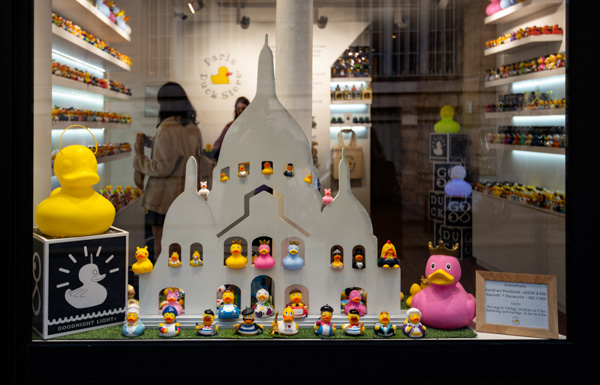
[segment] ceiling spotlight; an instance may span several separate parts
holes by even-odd
[[[250,18],[246,16],[243,16],[240,20],[240,24],[243,30],[244,29],[248,29],[248,28],[250,24]]]
[[[317,25],[320,29],[324,29],[326,26],[328,21],[328,17],[324,16],[320,16],[317,22]]]
[[[188,2],[188,6],[193,15],[195,13],[203,8],[204,8],[204,3],[200,0],[193,0],[195,1]]]

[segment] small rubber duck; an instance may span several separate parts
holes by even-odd
[[[297,323],[294,320],[294,310],[289,306],[284,309],[281,321],[277,321],[277,317],[278,313],[277,313],[272,325],[272,329],[278,330],[279,334],[286,335],[296,335],[299,331]]]
[[[140,308],[138,304],[133,303],[128,306],[124,324],[122,328],[122,332],[123,336],[128,337],[138,337],[144,333],[145,327],[143,323],[139,320],[139,316]]]
[[[192,254],[192,256],[190,260],[190,266],[203,266],[203,261],[201,257],[200,252],[197,250],[195,250]]]
[[[257,291],[256,296],[257,303],[254,306],[254,312],[255,316],[259,318],[268,317],[272,316],[274,314],[274,310],[269,301],[270,295],[266,289],[262,288]]]
[[[240,240],[233,240],[230,249],[231,254],[225,261],[226,266],[230,268],[236,268],[234,269],[244,268],[247,263],[247,258],[242,253],[242,245]]]
[[[181,267],[181,263],[179,255],[177,251],[173,251],[168,261],[168,266],[171,267],[176,268]]]
[[[244,165],[242,163],[238,168],[238,176],[242,177],[246,177],[248,174]]]
[[[391,267],[396,268],[400,268],[400,264],[398,256],[397,256],[395,247],[389,240],[383,245],[380,257],[378,263],[380,267],[387,268]]]
[[[275,267],[275,260],[270,254],[271,249],[269,245],[271,241],[267,240],[259,240],[258,255],[253,262],[254,266],[259,269],[269,269]]]
[[[331,197],[331,189],[324,188],[325,195],[322,199],[325,206],[332,202],[333,201],[333,197]]]
[[[261,171],[261,174],[266,175],[271,175],[273,174],[273,170],[271,165],[270,162],[265,161],[263,164],[263,167]]]
[[[314,326],[315,334],[323,336],[330,336],[334,335],[336,331],[336,327],[335,323],[331,323],[332,318],[333,314],[333,309],[330,305],[326,304],[320,308],[320,318],[316,322]]]
[[[210,191],[207,187],[207,181],[201,181],[201,188],[199,191],[199,195],[203,197],[206,201],[210,192]]]
[[[176,309],[171,306],[166,306],[162,313],[165,323],[159,323],[159,335],[162,337],[166,337],[168,338],[178,336],[180,332],[180,323],[176,322],[176,318],[178,314]]]
[[[234,302],[234,293],[229,288],[223,292],[222,298],[222,302],[218,310],[218,318],[224,318],[228,319],[233,318],[238,318],[239,312],[238,306]]]
[[[283,258],[282,263],[283,267],[289,269],[293,269],[293,270],[302,268],[304,264],[304,260],[299,254],[300,249],[299,246],[299,241],[291,240],[289,243],[287,255]]]
[[[356,249],[353,259],[352,267],[356,269],[363,269],[365,268],[365,264],[364,257],[362,249]]]
[[[363,336],[365,329],[365,327],[362,321],[360,321],[360,317],[359,313],[356,309],[352,309],[348,314],[348,319],[349,323],[343,325],[343,329],[345,334],[352,336]]]
[[[330,265],[331,268],[334,269],[342,269],[343,267],[343,263],[341,260],[342,254],[340,250],[339,249],[335,249],[333,252],[333,260]]]
[[[132,284],[128,284],[128,303],[127,301],[128,306],[134,304],[138,305],[139,307],[139,302],[136,298],[135,300],[135,289]]]
[[[54,170],[61,187],[54,189],[47,198],[36,207],[36,222],[39,229],[43,234],[56,237],[69,237],[93,235],[104,233],[112,226],[115,216],[115,206],[107,199],[93,189],[93,185],[99,182],[100,178],[97,173],[97,161],[93,152],[87,147],[80,145],[72,145],[64,148],[57,153],[54,163]]]
[[[362,296],[359,290],[354,289],[349,292],[348,296],[348,300],[344,307],[344,312],[348,315],[350,311],[354,310],[358,311],[360,316],[366,315],[367,311],[366,307],[362,301]]]
[[[199,336],[212,336],[217,334],[218,330],[218,325],[214,322],[215,316],[211,308],[204,311],[202,319],[202,323],[197,322],[195,328]]]
[[[229,72],[228,68],[224,66],[222,66],[218,68],[218,73],[215,75],[211,75],[211,82],[214,84],[229,84],[229,78],[232,74],[233,73]]]
[[[312,174],[308,174],[304,179],[305,182],[311,184],[312,184]]]
[[[421,318],[421,312],[416,308],[410,308],[407,312],[407,317],[403,324],[403,333],[407,336],[413,338],[421,338],[425,336],[426,327],[420,322]]]
[[[298,289],[294,289],[289,293],[290,302],[286,306],[291,308],[294,312],[295,317],[300,318],[305,318],[308,314],[308,306],[302,302],[302,292]]]
[[[176,288],[176,289],[167,288],[165,291],[166,301],[165,305],[162,306],[170,306],[174,307],[177,311],[177,315],[181,315],[185,313],[183,307],[180,302],[181,294],[180,290]]]
[[[222,172],[220,175],[220,181],[223,182],[227,181],[229,178],[225,172]]]
[[[394,336],[396,333],[396,325],[390,323],[391,319],[389,313],[385,311],[381,311],[378,317],[378,322],[375,323],[374,328],[374,334],[379,336],[386,337]]]
[[[412,284],[410,290],[410,294],[411,294],[406,300],[406,305],[411,308],[412,299],[415,294],[420,291],[426,287],[430,285],[430,284],[424,276],[421,276],[419,284],[415,283]]]
[[[137,260],[132,266],[132,271],[137,274],[142,274],[150,272],[153,270],[153,265],[149,258],[148,245],[143,248],[137,247],[136,251],[135,256]]]
[[[238,335],[248,336],[262,334],[264,330],[263,326],[255,322],[254,309],[246,307],[242,312],[242,322],[234,326],[234,334],[240,334]]]
[[[292,177],[294,176],[294,172],[293,165],[292,163],[288,163],[285,170],[283,174],[288,177]]]

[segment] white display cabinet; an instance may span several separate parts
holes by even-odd
[[[565,285],[565,214],[490,195],[476,191],[473,195],[473,253],[479,264],[491,270],[516,273],[549,274],[557,276],[559,309],[564,311],[566,306]],[[507,142],[490,139],[508,127],[515,130],[538,130],[542,136],[545,130],[561,130],[566,134],[565,119],[565,107],[556,108],[527,109],[506,111],[488,110],[485,115],[496,128],[482,136],[482,157],[486,163],[486,167],[480,167],[480,181],[509,182],[544,188],[555,191],[565,191],[565,147],[551,145],[533,146],[511,140]],[[565,51],[565,31],[566,10],[564,1],[546,1],[526,0],[485,18],[485,23],[496,25],[497,36],[508,36],[513,32],[530,27],[559,26],[564,31],[560,34],[530,36],[483,50],[485,55],[495,55],[497,68],[559,53]],[[490,77],[485,80],[484,86],[495,91],[497,96],[506,95],[546,94],[557,100],[565,98],[565,67],[542,71],[533,71],[523,75]]]

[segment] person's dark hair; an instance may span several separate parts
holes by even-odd
[[[247,107],[250,103],[249,100],[245,97],[242,96],[237,99],[235,104],[234,107],[234,119],[236,119],[239,115],[237,111],[237,107],[238,103],[242,103],[246,105]]]
[[[189,100],[185,91],[178,83],[172,82],[166,82],[159,90],[157,94],[157,99],[159,106],[159,122],[157,126],[169,117],[174,116],[179,118],[181,124],[186,125],[192,122],[197,124],[196,117],[196,111]]]

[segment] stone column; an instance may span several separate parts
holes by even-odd
[[[276,7],[276,23],[275,76],[277,96],[281,102],[303,129],[310,142],[312,135],[312,67],[313,33],[313,0],[277,0]]]

